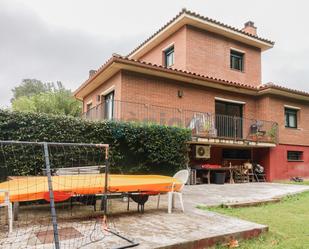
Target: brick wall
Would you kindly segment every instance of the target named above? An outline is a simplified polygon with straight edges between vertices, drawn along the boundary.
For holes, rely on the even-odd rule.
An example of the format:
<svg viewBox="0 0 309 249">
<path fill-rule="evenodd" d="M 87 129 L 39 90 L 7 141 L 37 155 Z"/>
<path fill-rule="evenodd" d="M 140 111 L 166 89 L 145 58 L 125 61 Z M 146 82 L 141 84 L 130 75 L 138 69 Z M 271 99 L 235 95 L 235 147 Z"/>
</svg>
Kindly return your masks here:
<svg viewBox="0 0 309 249">
<path fill-rule="evenodd" d="M 147 53 L 140 58 L 140 60 L 144 61 L 151 62 L 158 65 L 164 65 L 164 50 L 165 50 L 172 45 L 174 46 L 174 64 L 172 67 L 185 70 L 186 68 L 186 30 L 186 26 L 184 26 L 177 31 L 171 36 L 166 39 Z"/>
<path fill-rule="evenodd" d="M 260 49 L 252 47 L 210 32 L 202 30 L 189 26 L 187 29 L 187 40 L 186 51 L 187 55 L 186 70 L 212 76 L 218 78 L 249 84 L 256 86 L 261 84 L 261 53 Z M 245 53 L 244 60 L 244 72 L 230 69 L 230 52 L 231 48 L 237 49 L 242 51 Z"/>
<path fill-rule="evenodd" d="M 174 116 L 181 117 L 186 116 L 187 120 L 192 118 L 193 111 L 215 113 L 215 97 L 225 98 L 240 101 L 247 102 L 244 106 L 244 116 L 251 119 L 256 117 L 256 104 L 254 98 L 242 94 L 226 92 L 227 91 L 217 90 L 200 86 L 196 86 L 189 83 L 184 83 L 157 77 L 152 77 L 145 75 L 124 71 L 122 77 L 121 95 L 123 101 L 145 103 L 152 105 L 156 105 L 157 114 L 150 110 L 150 112 L 154 117 L 155 114 L 158 119 L 160 114 L 165 112 L 165 118 L 168 119 Z M 131 113 L 135 113 L 141 112 L 141 115 L 136 114 L 135 117 L 139 117 L 144 114 L 143 107 L 139 107 L 135 108 L 131 107 Z M 161 112 L 159 106 L 173 108 L 177 108 L 178 110 L 167 112 L 163 107 Z M 182 91 L 183 95 L 180 99 L 178 96 L 178 90 Z M 192 112 L 188 111 L 183 113 L 183 110 L 192 110 Z"/>
<path fill-rule="evenodd" d="M 276 121 L 279 125 L 279 144 L 309 145 L 309 129 L 307 124 L 309 123 L 309 105 L 304 102 L 272 96 L 253 97 L 239 93 L 235 93 L 198 86 L 188 83 L 179 82 L 163 78 L 145 75 L 126 71 L 121 71 L 103 84 L 84 99 L 84 111 L 86 108 L 86 104 L 92 99 L 93 106 L 98 105 L 97 96 L 114 85 L 115 95 L 115 100 L 120 100 L 128 103 L 115 103 L 117 112 L 127 113 L 126 119 L 131 120 L 143 120 L 151 117 L 156 122 L 163 118 L 166 124 L 170 124 L 172 117 L 187 119 L 186 123 L 192 119 L 193 112 L 204 112 L 215 113 L 215 97 L 223 98 L 246 102 L 243 108 L 243 117 L 250 119 L 258 119 L 268 121 Z M 296 106 L 300 108 L 298 118 L 298 129 L 285 128 L 284 105 Z M 244 120 L 244 129 L 251 124 Z M 178 91 L 182 91 L 183 97 L 178 97 Z M 156 106 L 150 110 L 150 105 Z M 136 103 L 146 103 L 144 104 L 134 104 Z M 243 135 L 246 136 L 246 130 Z M 169 109 L 174 108 L 175 110 Z"/>
<path fill-rule="evenodd" d="M 265 107 L 267 115 L 269 116 L 269 119 L 278 122 L 279 126 L 279 142 L 283 144 L 309 145 L 309 104 L 301 101 L 293 100 L 286 98 L 281 98 L 273 96 L 269 98 L 269 106 Z M 298 129 L 288 128 L 285 127 L 285 120 L 284 105 L 294 106 L 301 108 L 298 112 Z"/>
<path fill-rule="evenodd" d="M 227 80 L 239 82 L 256 86 L 261 84 L 261 53 L 260 49 L 235 41 L 213 33 L 195 28 L 191 26 L 184 26 L 146 54 L 140 58 L 141 60 L 151 62 L 156 64 L 163 65 L 163 52 L 169 45 L 174 44 L 175 54 L 175 63 L 173 67 L 197 73 Z M 230 69 L 230 52 L 231 48 L 237 49 L 245 53 L 244 60 L 244 71 L 242 72 L 236 70 Z"/>
<path fill-rule="evenodd" d="M 268 148 L 255 150 L 254 159 L 265 167 L 268 180 L 285 179 L 295 176 L 309 177 L 309 129 L 307 124 L 309 123 L 309 105 L 305 102 L 272 96 L 253 97 L 239 93 L 235 93 L 198 86 L 188 83 L 126 71 L 121 71 L 103 84 L 85 98 L 85 104 L 91 99 L 94 105 L 97 104 L 96 96 L 106 90 L 113 86 L 115 87 L 115 99 L 123 101 L 115 107 L 117 113 L 122 120 L 130 120 L 143 121 L 143 119 L 148 119 L 168 125 L 178 124 L 179 120 L 185 117 L 184 124 L 187 125 L 192 118 L 193 111 L 215 113 L 215 97 L 223 98 L 245 102 L 244 109 L 244 117 L 251 119 L 259 119 L 279 122 L 279 145 L 274 148 Z M 285 128 L 284 105 L 296 106 L 300 108 L 298 119 L 298 129 L 293 129 Z M 287 162 L 287 150 L 298 150 L 304 152 L 304 160 L 300 162 Z M 217 155 L 214 162 L 218 163 L 223 159 Z M 181 90 L 183 95 L 180 99 L 178 96 L 178 90 Z M 220 149 L 215 150 L 219 153 Z M 246 126 L 246 120 L 243 125 Z M 192 112 L 188 111 L 183 110 L 192 110 Z"/>
<path fill-rule="evenodd" d="M 256 103 L 256 114 L 258 119 L 266 120 L 270 120 L 278 123 L 279 127 L 279 144 L 309 145 L 309 129 L 308 125 L 309 121 L 309 104 L 302 101 L 292 100 L 294 99 L 272 96 L 268 95 L 259 98 Z M 298 112 L 298 129 L 288 128 L 285 127 L 285 105 L 299 107 L 300 109 Z"/>
<path fill-rule="evenodd" d="M 263 97 L 259 97 L 256 102 L 256 117 L 261 120 L 272 120 L 271 117 L 271 113 L 269 112 L 270 102 L 270 97 L 268 96 L 261 96 Z"/>
<path fill-rule="evenodd" d="M 105 91 L 109 89 L 113 88 L 115 93 L 115 99 L 121 99 L 121 72 L 119 72 L 109 79 L 101 84 L 100 86 L 85 97 L 83 101 L 83 112 L 85 112 L 87 107 L 87 103 L 92 102 L 92 107 L 93 107 L 101 103 L 102 102 L 97 100 L 97 96 L 102 94 Z"/>
</svg>

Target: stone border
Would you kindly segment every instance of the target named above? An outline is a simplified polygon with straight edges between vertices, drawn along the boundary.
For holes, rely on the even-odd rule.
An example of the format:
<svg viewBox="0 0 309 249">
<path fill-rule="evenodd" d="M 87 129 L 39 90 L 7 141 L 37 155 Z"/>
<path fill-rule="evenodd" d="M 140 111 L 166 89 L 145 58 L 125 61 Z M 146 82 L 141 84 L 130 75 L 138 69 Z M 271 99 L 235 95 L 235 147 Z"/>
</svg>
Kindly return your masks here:
<svg viewBox="0 0 309 249">
<path fill-rule="evenodd" d="M 248 207 L 252 207 L 259 206 L 267 204 L 276 203 L 280 202 L 282 198 L 272 198 L 274 199 L 262 200 L 247 202 L 228 203 L 220 205 L 220 207 L 225 208 L 235 208 Z"/>
<path fill-rule="evenodd" d="M 176 244 L 164 246 L 162 247 L 157 247 L 154 249 L 202 249 L 217 245 L 218 244 L 223 244 L 227 243 L 233 239 L 240 240 L 244 240 L 251 239 L 257 237 L 263 233 L 268 232 L 269 229 L 268 226 L 263 226 L 265 227 L 247 230 L 239 232 L 232 233 L 215 236 L 192 241 L 188 241 Z"/>
</svg>

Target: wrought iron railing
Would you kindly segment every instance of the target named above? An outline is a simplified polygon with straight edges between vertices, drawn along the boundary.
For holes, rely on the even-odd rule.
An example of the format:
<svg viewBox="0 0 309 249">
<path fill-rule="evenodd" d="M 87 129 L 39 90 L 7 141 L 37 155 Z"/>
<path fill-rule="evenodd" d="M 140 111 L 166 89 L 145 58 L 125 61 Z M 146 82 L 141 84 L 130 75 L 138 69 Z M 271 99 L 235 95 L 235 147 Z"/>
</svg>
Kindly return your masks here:
<svg viewBox="0 0 309 249">
<path fill-rule="evenodd" d="M 194 133 L 201 137 L 221 138 L 237 140 L 244 140 L 277 143 L 278 141 L 278 124 L 275 122 L 256 119 L 250 119 L 241 117 L 224 115 L 217 114 L 201 113 L 195 113 L 194 121 L 195 125 L 192 125 Z"/>
<path fill-rule="evenodd" d="M 277 143 L 278 139 L 278 126 L 276 122 L 232 116 L 216 114 L 178 108 L 173 108 L 164 106 L 147 104 L 148 103 L 139 103 L 127 101 L 122 101 L 114 100 L 113 103 L 108 102 L 104 102 L 92 108 L 83 114 L 82 117 L 91 120 L 103 120 L 110 119 L 116 121 L 136 122 L 147 123 L 153 123 L 162 125 L 182 127 L 191 129 L 193 137 L 194 136 L 209 138 L 223 138 L 237 140 L 245 140 Z M 109 108 L 111 104 L 113 108 Z"/>
</svg>

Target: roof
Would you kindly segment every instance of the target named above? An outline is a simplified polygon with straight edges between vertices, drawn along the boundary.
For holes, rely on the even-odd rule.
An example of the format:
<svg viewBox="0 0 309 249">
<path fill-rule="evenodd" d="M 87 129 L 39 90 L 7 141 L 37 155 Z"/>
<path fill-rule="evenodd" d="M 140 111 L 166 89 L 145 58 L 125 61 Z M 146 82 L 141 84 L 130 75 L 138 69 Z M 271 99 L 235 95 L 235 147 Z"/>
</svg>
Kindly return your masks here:
<svg viewBox="0 0 309 249">
<path fill-rule="evenodd" d="M 294 94 L 301 95 L 307 97 L 309 97 L 309 92 L 304 91 L 296 89 L 294 89 L 286 87 L 276 84 L 272 82 L 271 82 L 264 84 L 260 86 L 259 87 L 259 93 L 266 92 L 266 90 L 270 89 L 282 91 Z"/>
<path fill-rule="evenodd" d="M 156 44 L 166 38 L 170 35 L 169 30 L 175 31 L 175 29 L 179 28 L 185 25 L 190 25 L 198 27 L 216 33 L 218 33 L 236 40 L 239 40 L 245 43 L 261 48 L 262 50 L 266 50 L 274 46 L 274 42 L 264 38 L 249 33 L 235 27 L 231 26 L 210 18 L 188 10 L 184 8 L 172 19 L 163 26 L 156 32 L 138 46 L 132 51 L 127 56 L 131 58 L 138 59 L 146 52 L 141 53 L 141 51 L 145 46 L 152 47 L 151 44 L 152 43 Z M 150 49 L 145 49 L 148 51 Z"/>
<path fill-rule="evenodd" d="M 309 93 L 306 92 L 288 88 L 271 83 L 264 84 L 257 87 L 249 84 L 245 84 L 241 83 L 213 77 L 192 72 L 173 68 L 167 68 L 163 66 L 154 64 L 148 62 L 132 59 L 115 54 L 104 64 L 74 92 L 74 96 L 79 99 L 81 99 L 95 89 L 105 81 L 119 71 L 124 70 L 133 71 L 156 76 L 169 78 L 185 82 L 217 88 L 229 91 L 239 92 L 241 88 L 243 93 L 254 95 L 261 95 L 269 93 L 277 94 L 294 98 L 297 98 L 309 101 Z"/>
<path fill-rule="evenodd" d="M 74 96 L 80 99 L 81 92 L 86 88 L 98 77 L 103 73 L 107 71 L 107 69 L 119 64 L 130 66 L 134 66 L 136 67 L 148 69 L 154 71 L 159 71 L 164 73 L 171 74 L 198 79 L 218 83 L 227 86 L 239 87 L 250 90 L 257 90 L 257 88 L 253 86 L 236 82 L 226 80 L 217 78 L 188 71 L 174 68 L 169 68 L 159 65 L 148 62 L 132 59 L 115 54 L 111 58 L 98 69 L 95 74 L 94 74 L 88 79 L 74 92 Z M 121 69 L 128 69 L 128 68 L 117 65 L 117 70 L 112 70 L 115 72 Z M 129 68 L 132 70 L 132 67 Z"/>
</svg>

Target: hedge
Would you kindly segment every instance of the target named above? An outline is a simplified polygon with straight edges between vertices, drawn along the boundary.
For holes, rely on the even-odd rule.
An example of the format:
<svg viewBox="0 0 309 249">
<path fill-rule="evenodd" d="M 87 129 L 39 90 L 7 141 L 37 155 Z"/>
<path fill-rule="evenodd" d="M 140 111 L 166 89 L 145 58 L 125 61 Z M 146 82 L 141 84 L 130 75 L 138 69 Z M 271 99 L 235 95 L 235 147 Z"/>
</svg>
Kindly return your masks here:
<svg viewBox="0 0 309 249">
<path fill-rule="evenodd" d="M 170 175 L 182 168 L 184 168 L 187 162 L 186 143 L 190 138 L 190 131 L 186 129 L 149 124 L 147 125 L 143 124 L 106 121 L 89 121 L 78 118 L 33 113 L 15 112 L 0 110 L 0 140 L 36 141 L 84 143 L 106 143 L 110 144 L 110 153 L 111 171 L 115 173 L 143 173 L 166 174 Z M 34 164 L 21 155 L 14 164 L 15 169 L 13 173 L 19 175 L 34 174 Z M 42 161 L 38 163 L 41 168 Z"/>
</svg>

